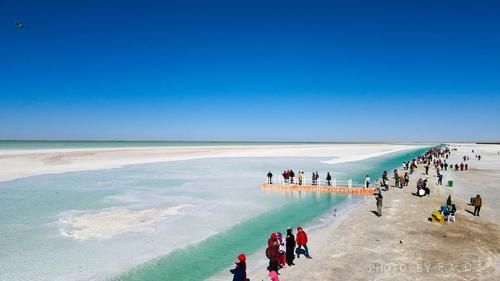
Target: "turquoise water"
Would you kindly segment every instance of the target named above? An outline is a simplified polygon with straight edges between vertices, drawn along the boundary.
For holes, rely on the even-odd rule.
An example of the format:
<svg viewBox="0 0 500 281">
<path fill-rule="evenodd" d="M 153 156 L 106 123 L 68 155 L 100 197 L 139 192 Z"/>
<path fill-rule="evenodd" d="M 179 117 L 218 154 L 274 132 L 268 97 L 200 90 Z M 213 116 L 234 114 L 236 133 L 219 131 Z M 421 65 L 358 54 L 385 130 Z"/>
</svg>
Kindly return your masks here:
<svg viewBox="0 0 500 281">
<path fill-rule="evenodd" d="M 331 194 L 263 192 L 259 187 L 269 169 L 277 176 L 281 170 L 291 168 L 305 170 L 307 177 L 313 169 L 319 171 L 322 177 L 329 171 L 339 179 L 351 178 L 362 183 L 365 174 L 371 174 L 373 179 L 385 169 L 391 169 L 420 153 L 423 149 L 410 153 L 398 153 L 368 160 L 335 165 L 321 164 L 322 158 L 241 158 L 193 160 L 130 166 L 118 169 L 39 176 L 8 182 L 0 183 L 0 275 L 3 281 L 26 280 L 38 281 L 69 280 L 202 280 L 232 266 L 232 262 L 240 252 L 251 254 L 263 247 L 270 232 L 284 231 L 287 226 L 310 223 L 332 208 L 351 199 L 344 196 Z M 176 206 L 180 204 L 193 205 L 177 215 L 162 220 L 151 232 L 127 232 L 108 239 L 96 239 L 80 240 L 60 235 L 68 227 L 60 221 L 85 214 L 100 214 L 119 208 L 138 210 Z M 91 225 L 102 223 L 94 220 Z"/>
</svg>

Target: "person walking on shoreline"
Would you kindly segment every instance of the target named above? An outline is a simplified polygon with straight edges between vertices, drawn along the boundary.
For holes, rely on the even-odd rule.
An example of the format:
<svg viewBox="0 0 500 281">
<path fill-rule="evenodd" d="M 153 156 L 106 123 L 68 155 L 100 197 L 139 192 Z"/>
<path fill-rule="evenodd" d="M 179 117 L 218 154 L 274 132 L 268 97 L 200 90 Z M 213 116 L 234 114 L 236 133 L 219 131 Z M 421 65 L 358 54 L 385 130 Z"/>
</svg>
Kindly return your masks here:
<svg viewBox="0 0 500 281">
<path fill-rule="evenodd" d="M 294 252 L 296 244 L 294 235 L 291 227 L 288 227 L 287 231 L 286 242 L 285 240 L 286 252 L 286 262 L 288 265 L 289 266 L 295 265 L 293 261 L 294 261 L 295 256 Z"/>
<path fill-rule="evenodd" d="M 384 191 L 387 191 L 389 189 L 389 185 L 388 183 L 389 179 L 388 178 L 387 171 L 384 171 L 382 177 L 382 183 L 384 187 Z"/>
<path fill-rule="evenodd" d="M 329 172 L 327 172 L 326 181 L 327 179 L 327 185 L 330 186 L 331 186 L 331 182 L 332 178 Z"/>
<path fill-rule="evenodd" d="M 479 214 L 482 204 L 482 199 L 478 193 L 476 197 L 475 198 L 473 206 L 474 204 L 474 216 L 479 216 Z"/>
<path fill-rule="evenodd" d="M 277 239 L 277 235 L 274 233 L 272 233 L 270 238 L 268 240 L 268 246 L 266 249 L 266 256 L 269 260 L 269 266 L 267 267 L 268 271 L 274 271 L 278 272 L 279 268 L 279 245 Z"/>
<path fill-rule="evenodd" d="M 394 171 L 395 187 L 397 188 L 401 188 L 400 185 L 400 177 L 399 177 L 397 169 L 394 170 Z"/>
<path fill-rule="evenodd" d="M 377 178 L 375 186 L 377 191 L 381 192 L 381 189 L 383 185 L 382 184 L 380 180 L 378 179 Z"/>
<path fill-rule="evenodd" d="M 306 257 L 307 258 L 311 258 L 309 254 L 309 253 L 307 245 L 308 239 L 307 235 L 303 229 L 301 228 L 303 227 L 298 226 L 297 229 L 298 233 L 297 234 L 296 240 L 297 248 L 296 250 L 298 259 L 300 257 L 300 253 L 302 249 L 303 246 L 304 248 L 304 254 Z"/>
<path fill-rule="evenodd" d="M 281 233 L 282 232 L 278 232 L 277 234 L 276 232 L 279 249 L 279 257 L 278 262 L 279 268 L 281 268 L 285 267 L 286 261 L 286 254 L 285 256 L 286 251 L 285 242 Z"/>
<path fill-rule="evenodd" d="M 365 188 L 369 188 L 370 183 L 370 179 L 369 175 L 366 175 L 365 180 Z"/>
<path fill-rule="evenodd" d="M 233 275 L 233 281 L 247 281 L 246 274 L 246 257 L 244 254 L 240 254 L 238 257 L 238 262 L 235 262 L 235 268 L 230 270 L 230 271 Z"/>
<path fill-rule="evenodd" d="M 441 185 L 442 185 L 443 175 L 443 173 L 442 175 L 439 171 L 437 174 L 438 179 L 438 183 L 436 184 Z"/>
<path fill-rule="evenodd" d="M 381 217 L 382 215 L 382 211 L 383 197 L 381 193 L 382 192 L 378 192 L 375 196 L 376 196 L 376 201 L 378 217 Z"/>
</svg>

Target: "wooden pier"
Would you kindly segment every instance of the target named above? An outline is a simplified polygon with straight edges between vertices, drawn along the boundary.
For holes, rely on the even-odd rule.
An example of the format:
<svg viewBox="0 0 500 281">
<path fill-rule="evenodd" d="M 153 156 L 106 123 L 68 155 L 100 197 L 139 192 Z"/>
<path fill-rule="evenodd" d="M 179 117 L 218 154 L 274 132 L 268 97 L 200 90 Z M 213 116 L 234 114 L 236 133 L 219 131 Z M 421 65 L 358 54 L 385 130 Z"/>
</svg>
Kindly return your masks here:
<svg viewBox="0 0 500 281">
<path fill-rule="evenodd" d="M 295 191 L 318 192 L 329 192 L 350 194 L 354 195 L 367 196 L 371 195 L 375 192 L 375 188 L 352 187 L 328 186 L 308 185 L 288 184 L 282 185 L 284 184 L 272 184 L 262 183 L 261 188 L 266 190 L 285 191 Z"/>
</svg>

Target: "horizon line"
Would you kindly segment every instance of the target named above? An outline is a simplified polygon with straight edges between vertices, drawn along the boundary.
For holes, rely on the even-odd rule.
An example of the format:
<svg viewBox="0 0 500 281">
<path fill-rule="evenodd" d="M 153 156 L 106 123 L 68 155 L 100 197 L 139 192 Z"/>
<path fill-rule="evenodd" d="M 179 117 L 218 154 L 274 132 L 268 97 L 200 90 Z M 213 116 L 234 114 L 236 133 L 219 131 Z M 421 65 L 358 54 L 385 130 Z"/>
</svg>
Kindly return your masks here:
<svg viewBox="0 0 500 281">
<path fill-rule="evenodd" d="M 122 139 L 77 139 L 73 140 L 69 139 L 0 139 L 0 142 L 5 142 L 9 141 L 14 142 L 221 142 L 219 143 L 228 142 L 236 143 L 240 142 L 255 143 L 319 143 L 317 144 L 326 143 L 324 144 L 331 143 L 465 143 L 488 144 L 500 144 L 500 140 L 448 140 L 444 141 L 428 140 L 430 141 L 416 140 L 412 141 L 406 140 L 368 140 L 364 141 L 356 140 L 328 141 L 318 141 L 296 140 L 140 140 L 134 139 L 130 140 Z"/>
</svg>

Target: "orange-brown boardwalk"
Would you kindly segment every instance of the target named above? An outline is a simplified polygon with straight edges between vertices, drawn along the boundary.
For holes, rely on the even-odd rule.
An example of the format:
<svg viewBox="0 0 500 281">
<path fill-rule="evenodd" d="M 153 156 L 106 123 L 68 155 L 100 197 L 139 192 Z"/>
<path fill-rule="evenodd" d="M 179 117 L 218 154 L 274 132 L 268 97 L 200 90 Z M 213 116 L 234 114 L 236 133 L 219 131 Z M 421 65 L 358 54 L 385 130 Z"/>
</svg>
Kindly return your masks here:
<svg viewBox="0 0 500 281">
<path fill-rule="evenodd" d="M 322 192 L 326 192 L 343 193 L 357 195 L 366 196 L 371 195 L 375 192 L 375 188 L 350 187 L 330 186 L 307 185 L 289 184 L 272 184 L 262 183 L 261 188 L 266 190 L 285 191 L 299 191 Z"/>
</svg>

